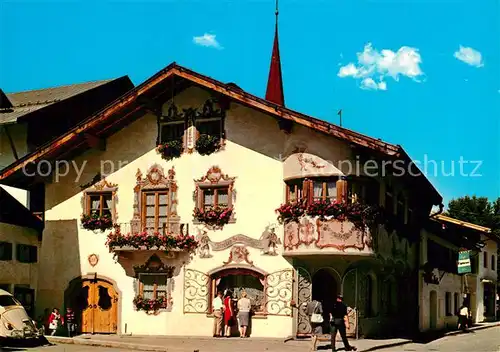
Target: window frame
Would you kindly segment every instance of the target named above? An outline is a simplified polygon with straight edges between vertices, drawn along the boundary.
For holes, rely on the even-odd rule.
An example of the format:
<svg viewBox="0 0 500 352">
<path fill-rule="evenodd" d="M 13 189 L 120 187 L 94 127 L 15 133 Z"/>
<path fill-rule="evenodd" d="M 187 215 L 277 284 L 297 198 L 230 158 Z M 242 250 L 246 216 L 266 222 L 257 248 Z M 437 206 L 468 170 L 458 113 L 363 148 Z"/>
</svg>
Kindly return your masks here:
<svg viewBox="0 0 500 352">
<path fill-rule="evenodd" d="M 159 127 L 159 144 L 164 144 L 171 141 L 177 140 L 182 142 L 184 148 L 184 140 L 186 135 L 187 127 L 187 122 L 185 118 L 181 120 L 165 121 L 161 121 L 158 123 Z M 163 128 L 170 125 L 172 126 L 175 125 L 181 125 L 183 126 L 182 131 L 183 131 L 181 135 L 167 140 L 163 138 Z"/>
<path fill-rule="evenodd" d="M 177 213 L 177 184 L 175 180 L 175 170 L 173 166 L 168 172 L 166 176 L 163 169 L 159 164 L 152 164 L 144 177 L 139 168 L 136 174 L 136 185 L 134 189 L 133 217 L 131 221 L 131 231 L 134 233 L 140 233 L 144 231 L 144 209 L 145 201 L 143 197 L 143 192 L 155 192 L 168 191 L 168 204 L 167 206 L 168 214 L 165 231 L 168 233 L 180 234 L 180 218 Z"/>
<path fill-rule="evenodd" d="M 205 197 L 206 193 L 209 189 L 214 191 L 213 196 L 213 202 L 212 207 L 220 207 L 218 201 L 219 190 L 223 190 L 227 192 L 228 202 L 227 206 L 224 208 L 230 208 L 232 207 L 232 203 L 230 197 L 231 194 L 230 185 L 220 185 L 210 186 L 204 185 L 199 187 L 199 191 L 202 195 L 200 197 L 201 201 L 198 205 L 199 210 L 200 209 L 205 209 L 206 204 L 205 203 Z"/>
<path fill-rule="evenodd" d="M 234 189 L 235 177 L 230 177 L 222 172 L 222 170 L 217 166 L 212 166 L 202 178 L 195 180 L 194 201 L 198 210 L 204 210 L 204 201 L 205 191 L 209 189 L 227 189 L 228 204 L 227 209 L 234 209 Z M 234 210 L 228 223 L 234 223 L 236 220 L 234 216 Z M 201 223 L 195 219 L 192 221 L 196 224 Z M 215 198 L 214 203 L 215 205 Z"/>
<path fill-rule="evenodd" d="M 0 261 L 12 261 L 13 259 L 13 245 L 11 242 L 5 241 L 1 241 L 0 243 L 0 247 L 2 247 L 3 253 L 7 253 L 4 257 L 0 257 Z"/>
<path fill-rule="evenodd" d="M 37 263 L 38 261 L 38 247 L 35 245 L 26 244 L 18 243 L 16 246 L 16 261 L 22 263 L 30 264 Z M 23 246 L 28 252 L 28 259 L 25 259 L 21 257 L 21 253 L 23 253 L 24 255 Z"/>
<path fill-rule="evenodd" d="M 490 266 L 492 271 L 495 271 L 496 267 L 496 258 L 494 254 L 492 254 L 491 257 L 491 262 Z"/>
<path fill-rule="evenodd" d="M 446 293 L 445 291 L 445 316 L 447 316 L 448 317 L 453 315 L 452 312 L 452 296 L 451 292 L 447 291 Z"/>
<path fill-rule="evenodd" d="M 92 211 L 91 204 L 91 197 L 100 196 L 100 201 L 99 216 L 102 216 L 104 196 L 111 194 L 111 206 L 109 210 L 113 223 L 116 223 L 117 218 L 116 207 L 118 186 L 119 185 L 109 182 L 104 178 L 93 185 L 85 189 L 83 193 L 82 199 L 82 203 L 83 213 L 88 216 L 90 216 Z"/>
<path fill-rule="evenodd" d="M 147 196 L 153 194 L 155 195 L 155 202 L 154 207 L 155 211 L 155 215 L 154 228 L 152 232 L 165 233 L 168 224 L 170 213 L 170 191 L 167 187 L 162 189 L 146 189 L 141 191 L 141 202 L 142 206 L 141 211 L 141 229 L 147 229 L 146 223 L 147 211 L 148 204 L 147 203 Z M 168 204 L 164 205 L 167 207 L 166 222 L 167 225 L 160 229 L 159 225 L 159 221 L 160 217 L 159 210 L 160 206 L 159 201 L 160 195 L 166 195 Z"/>
<path fill-rule="evenodd" d="M 487 251 L 484 251 L 483 254 L 483 267 L 486 269 L 488 269 L 488 255 Z"/>
<path fill-rule="evenodd" d="M 221 145 L 221 147 L 224 147 L 226 135 L 225 126 L 225 115 L 226 109 L 219 103 L 213 98 L 209 98 L 211 99 L 206 100 L 200 112 L 198 112 L 193 122 L 193 125 L 196 131 L 196 137 L 195 144 L 200 135 L 203 134 L 198 127 L 201 124 L 214 121 L 219 121 L 220 129 L 219 134 Z"/>
<path fill-rule="evenodd" d="M 286 202 L 303 202 L 307 205 L 319 200 L 325 201 L 329 198 L 331 202 L 338 200 L 345 200 L 347 196 L 347 182 L 338 176 L 332 176 L 330 177 L 312 177 L 292 179 L 285 181 L 285 196 Z M 315 199 L 314 194 L 314 182 L 322 182 L 322 192 L 321 199 Z M 335 182 L 335 196 L 326 196 L 329 182 Z M 291 200 L 290 188 L 293 185 L 296 192 L 300 193 L 300 197 L 295 200 Z"/>
</svg>

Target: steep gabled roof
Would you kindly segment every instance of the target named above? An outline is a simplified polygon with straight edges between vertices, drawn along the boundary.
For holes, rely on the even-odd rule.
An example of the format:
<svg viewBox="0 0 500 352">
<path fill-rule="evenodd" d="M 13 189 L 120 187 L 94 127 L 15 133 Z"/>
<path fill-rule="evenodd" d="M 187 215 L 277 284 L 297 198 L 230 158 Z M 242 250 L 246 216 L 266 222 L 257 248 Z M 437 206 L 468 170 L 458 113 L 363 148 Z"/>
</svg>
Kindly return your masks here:
<svg viewBox="0 0 500 352">
<path fill-rule="evenodd" d="M 138 113 L 145 107 L 140 98 L 148 98 L 162 96 L 169 97 L 180 92 L 190 86 L 198 86 L 234 101 L 280 119 L 291 121 L 345 141 L 351 144 L 374 151 L 391 158 L 401 158 L 407 162 L 411 161 L 405 151 L 398 145 L 394 145 L 312 117 L 278 105 L 244 91 L 240 88 L 233 84 L 226 84 L 173 63 L 168 66 L 141 84 L 132 89 L 102 110 L 94 114 L 68 132 L 15 162 L 0 172 L 0 182 L 11 185 L 19 184 L 19 178 L 15 177 L 25 166 L 43 159 L 59 158 L 63 155 L 67 155 L 71 150 L 84 147 L 86 143 L 85 134 L 91 134 L 95 136 L 104 138 L 120 129 L 123 125 L 138 117 Z M 416 178 L 425 184 L 425 188 L 433 198 L 434 204 L 439 204 L 443 199 L 424 175 Z"/>
<path fill-rule="evenodd" d="M 70 98 L 108 83 L 114 81 L 114 79 L 109 79 L 68 85 L 42 89 L 11 93 L 4 94 L 11 106 L 6 106 L 0 109 L 0 124 L 7 124 L 19 122 L 20 119 L 38 110 Z"/>
</svg>

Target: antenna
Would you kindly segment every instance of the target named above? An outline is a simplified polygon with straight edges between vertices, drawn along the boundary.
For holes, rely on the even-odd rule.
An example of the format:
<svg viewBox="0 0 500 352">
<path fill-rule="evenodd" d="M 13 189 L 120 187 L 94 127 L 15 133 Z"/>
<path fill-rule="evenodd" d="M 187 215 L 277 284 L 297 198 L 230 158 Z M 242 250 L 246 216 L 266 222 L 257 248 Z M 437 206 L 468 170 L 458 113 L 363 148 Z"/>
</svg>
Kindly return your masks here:
<svg viewBox="0 0 500 352">
<path fill-rule="evenodd" d="M 340 109 L 337 114 L 338 116 L 339 114 L 340 120 L 340 127 L 342 127 L 342 109 Z"/>
<path fill-rule="evenodd" d="M 279 13 L 278 6 L 278 0 L 276 0 L 276 9 L 275 14 L 277 18 Z"/>
</svg>

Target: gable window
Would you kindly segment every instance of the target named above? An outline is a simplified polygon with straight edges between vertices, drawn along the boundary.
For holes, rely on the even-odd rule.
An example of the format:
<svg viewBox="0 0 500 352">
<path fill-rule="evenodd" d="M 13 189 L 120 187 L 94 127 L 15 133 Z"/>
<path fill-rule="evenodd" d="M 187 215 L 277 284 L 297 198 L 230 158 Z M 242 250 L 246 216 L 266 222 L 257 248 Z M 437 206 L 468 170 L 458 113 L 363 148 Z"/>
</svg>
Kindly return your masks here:
<svg viewBox="0 0 500 352">
<path fill-rule="evenodd" d="M 173 141 L 178 141 L 183 139 L 185 128 L 185 123 L 182 119 L 181 121 L 176 121 L 164 122 L 160 123 L 160 143 L 165 143 Z"/>
<path fill-rule="evenodd" d="M 136 177 L 137 182 L 134 188 L 134 211 L 131 223 L 131 229 L 133 233 L 139 233 L 143 231 L 150 233 L 179 233 L 180 229 L 180 219 L 177 213 L 177 186 L 175 180 L 175 172 L 173 168 L 168 171 L 168 175 L 165 175 L 162 167 L 157 164 L 153 164 L 149 169 L 144 178 L 141 170 L 137 170 Z"/>
<path fill-rule="evenodd" d="M 143 206 L 142 213 L 142 228 L 149 232 L 158 232 L 165 231 L 168 223 L 169 210 L 168 212 L 169 204 L 169 193 L 167 189 L 156 191 L 144 191 L 142 194 L 142 202 Z"/>
<path fill-rule="evenodd" d="M 17 251 L 17 260 L 22 263 L 36 263 L 38 259 L 37 256 L 37 247 L 35 246 L 30 245 L 18 244 L 16 249 Z"/>
<path fill-rule="evenodd" d="M 195 125 L 196 129 L 200 135 L 204 134 L 213 136 L 215 137 L 224 138 L 224 109 L 217 109 L 215 105 L 215 101 L 209 98 L 205 103 L 200 113 L 196 116 Z"/>
<path fill-rule="evenodd" d="M 0 259 L 1 261 L 5 261 L 12 260 L 12 243 L 6 242 L 0 242 Z"/>
</svg>

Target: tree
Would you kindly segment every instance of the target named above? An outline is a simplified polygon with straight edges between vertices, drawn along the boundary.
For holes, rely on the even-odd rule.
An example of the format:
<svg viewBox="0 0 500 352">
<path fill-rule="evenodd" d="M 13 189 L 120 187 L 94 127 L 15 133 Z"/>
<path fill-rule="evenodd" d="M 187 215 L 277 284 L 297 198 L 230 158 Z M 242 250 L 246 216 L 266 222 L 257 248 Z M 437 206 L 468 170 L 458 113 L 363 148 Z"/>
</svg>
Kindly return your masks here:
<svg viewBox="0 0 500 352">
<path fill-rule="evenodd" d="M 500 235 L 500 197 L 495 201 L 490 202 L 486 197 L 466 196 L 461 198 L 450 200 L 446 214 L 446 215 L 464 221 L 491 228 L 492 232 Z"/>
</svg>

